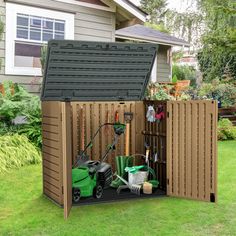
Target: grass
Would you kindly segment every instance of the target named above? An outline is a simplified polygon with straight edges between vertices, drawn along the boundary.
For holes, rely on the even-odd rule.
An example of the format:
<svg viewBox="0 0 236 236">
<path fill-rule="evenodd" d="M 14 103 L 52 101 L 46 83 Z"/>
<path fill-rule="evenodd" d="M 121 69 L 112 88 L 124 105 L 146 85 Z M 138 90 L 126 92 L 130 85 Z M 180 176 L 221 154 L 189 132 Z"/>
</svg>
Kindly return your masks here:
<svg viewBox="0 0 236 236">
<path fill-rule="evenodd" d="M 41 166 L 38 165 L 25 167 L 0 176 L 0 235 L 98 235 L 179 235 L 236 235 L 236 141 L 219 142 L 219 158 L 218 187 L 219 191 L 217 204 L 180 199 L 170 197 L 157 199 L 148 199 L 78 207 L 72 209 L 69 219 L 64 222 L 63 215 L 63 210 L 51 202 L 42 195 L 42 183 Z"/>
</svg>

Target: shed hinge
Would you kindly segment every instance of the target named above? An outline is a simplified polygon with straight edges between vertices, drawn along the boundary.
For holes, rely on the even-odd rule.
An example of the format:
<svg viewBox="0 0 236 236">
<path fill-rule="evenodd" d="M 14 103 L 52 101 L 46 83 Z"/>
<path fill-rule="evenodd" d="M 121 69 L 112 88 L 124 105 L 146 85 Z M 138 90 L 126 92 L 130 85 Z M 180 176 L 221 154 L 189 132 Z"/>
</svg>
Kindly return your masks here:
<svg viewBox="0 0 236 236">
<path fill-rule="evenodd" d="M 167 116 L 169 119 L 169 112 L 167 112 Z"/>
<path fill-rule="evenodd" d="M 62 121 L 62 111 L 60 114 L 60 121 Z"/>
<path fill-rule="evenodd" d="M 64 194 L 64 187 L 62 185 L 62 194 Z"/>
</svg>

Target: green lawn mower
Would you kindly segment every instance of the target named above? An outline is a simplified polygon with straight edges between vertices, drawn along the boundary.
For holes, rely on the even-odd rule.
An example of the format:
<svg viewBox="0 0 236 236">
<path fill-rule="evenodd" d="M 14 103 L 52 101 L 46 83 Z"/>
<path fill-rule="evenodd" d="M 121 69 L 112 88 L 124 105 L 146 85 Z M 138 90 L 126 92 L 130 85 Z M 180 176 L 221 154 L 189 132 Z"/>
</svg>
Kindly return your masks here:
<svg viewBox="0 0 236 236">
<path fill-rule="evenodd" d="M 120 135 L 124 133 L 125 129 L 125 124 L 115 123 L 106 123 L 101 125 L 96 132 L 81 154 L 77 156 L 77 160 L 72 170 L 72 198 L 74 203 L 78 203 L 82 197 L 90 197 L 92 196 L 98 199 L 102 197 L 103 193 L 103 189 L 107 188 L 111 185 L 113 177 L 112 168 L 108 163 L 104 162 L 108 156 L 109 152 L 115 149 L 116 144 Z M 92 146 L 93 141 L 103 126 L 112 125 L 114 130 L 115 136 L 112 144 L 108 146 L 107 150 L 103 157 L 98 161 L 89 160 L 89 157 L 85 154 L 87 149 Z"/>
</svg>

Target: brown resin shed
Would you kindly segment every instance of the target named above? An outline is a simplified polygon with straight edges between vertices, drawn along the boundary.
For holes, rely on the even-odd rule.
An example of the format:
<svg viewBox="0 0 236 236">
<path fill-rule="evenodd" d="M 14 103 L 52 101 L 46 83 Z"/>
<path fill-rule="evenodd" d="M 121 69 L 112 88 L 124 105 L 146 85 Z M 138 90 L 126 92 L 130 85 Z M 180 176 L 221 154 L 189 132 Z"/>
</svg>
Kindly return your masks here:
<svg viewBox="0 0 236 236">
<path fill-rule="evenodd" d="M 153 197 L 163 195 L 215 202 L 217 198 L 217 137 L 216 133 L 217 119 L 217 103 L 213 101 L 143 101 L 145 91 L 150 75 L 157 49 L 155 45 L 149 44 L 87 42 L 75 41 L 53 41 L 49 42 L 47 61 L 44 77 L 42 93 L 42 118 L 43 148 L 43 191 L 45 195 L 64 208 L 64 217 L 68 217 L 72 204 L 72 165 L 77 155 L 89 141 L 100 125 L 107 122 L 114 122 L 114 114 L 119 113 L 120 122 L 124 123 L 124 112 L 133 112 L 133 118 L 130 123 L 129 145 L 130 153 L 135 154 L 145 154 L 144 142 L 148 142 L 150 146 L 150 157 L 158 151 L 158 159 L 150 164 L 156 174 L 160 184 Z M 98 160 L 105 151 L 107 146 L 112 140 L 112 130 L 104 130 L 94 142 L 92 148 L 86 152 L 92 160 Z M 159 124 L 155 122 L 151 123 L 147 121 L 146 116 L 147 108 L 150 104 L 155 107 L 162 105 L 165 115 L 163 119 Z M 124 155 L 126 142 L 123 134 L 120 138 L 115 150 L 106 161 L 112 166 L 112 171 L 116 172 L 115 156 Z M 134 198 L 132 194 L 126 197 L 117 200 Z M 115 200 L 105 198 L 99 202 Z"/>
</svg>

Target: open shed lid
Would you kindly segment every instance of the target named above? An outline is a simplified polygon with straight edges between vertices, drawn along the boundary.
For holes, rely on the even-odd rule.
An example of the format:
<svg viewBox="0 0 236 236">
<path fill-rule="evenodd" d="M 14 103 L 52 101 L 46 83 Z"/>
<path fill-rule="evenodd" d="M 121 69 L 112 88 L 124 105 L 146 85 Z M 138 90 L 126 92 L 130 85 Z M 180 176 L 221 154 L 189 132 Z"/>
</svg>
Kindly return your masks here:
<svg viewBox="0 0 236 236">
<path fill-rule="evenodd" d="M 48 45 L 47 61 L 45 69 L 41 99 L 44 101 L 131 101 L 143 100 L 146 87 L 149 80 L 157 49 L 157 46 L 153 44 L 129 43 L 116 43 L 94 42 L 79 41 L 57 40 L 51 40 Z"/>
</svg>

